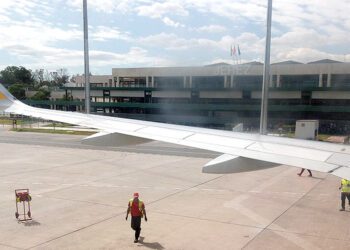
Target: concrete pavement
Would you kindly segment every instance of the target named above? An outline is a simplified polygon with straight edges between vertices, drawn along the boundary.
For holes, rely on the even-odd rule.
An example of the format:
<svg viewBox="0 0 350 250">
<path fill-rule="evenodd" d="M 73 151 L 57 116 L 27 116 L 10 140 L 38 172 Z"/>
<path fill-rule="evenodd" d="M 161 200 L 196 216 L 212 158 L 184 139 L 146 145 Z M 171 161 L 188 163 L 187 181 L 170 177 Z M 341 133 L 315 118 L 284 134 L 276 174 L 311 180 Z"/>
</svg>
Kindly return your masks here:
<svg viewBox="0 0 350 250">
<path fill-rule="evenodd" d="M 65 143 L 70 143 L 71 147 L 55 146 L 55 143 L 39 145 L 21 144 L 17 133 L 0 130 L 0 249 L 350 249 L 350 211 L 348 207 L 346 212 L 339 212 L 339 178 L 319 173 L 314 173 L 315 178 L 297 176 L 298 169 L 285 166 L 254 172 L 225 175 L 201 174 L 201 167 L 208 161 L 208 157 L 192 157 L 167 154 L 163 151 L 153 151 L 148 154 L 88 148 L 80 148 L 77 143 L 81 137 L 72 135 Z M 142 222 L 141 243 L 133 244 L 133 233 L 130 227 L 130 220 L 125 222 L 125 213 L 128 200 L 135 191 L 139 192 L 146 205 L 149 221 Z M 33 223 L 17 223 L 14 215 L 15 209 L 14 188 L 30 188 L 33 199 L 32 204 Z M 48 141 L 66 140 L 67 136 L 26 134 L 25 137 L 39 138 Z M 11 144 L 11 134 L 16 141 Z"/>
</svg>

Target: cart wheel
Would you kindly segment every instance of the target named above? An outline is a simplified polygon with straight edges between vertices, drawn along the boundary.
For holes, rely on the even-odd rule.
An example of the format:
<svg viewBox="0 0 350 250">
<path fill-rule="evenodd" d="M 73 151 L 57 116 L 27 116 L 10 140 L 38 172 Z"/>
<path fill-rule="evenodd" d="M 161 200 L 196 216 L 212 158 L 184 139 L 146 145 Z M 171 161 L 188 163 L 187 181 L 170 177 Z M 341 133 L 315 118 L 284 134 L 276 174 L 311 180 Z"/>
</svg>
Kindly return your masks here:
<svg viewBox="0 0 350 250">
<path fill-rule="evenodd" d="M 29 210 L 27 214 L 30 219 L 31 217 L 31 212 Z"/>
<path fill-rule="evenodd" d="M 18 219 L 19 215 L 17 211 L 15 214 L 16 219 Z"/>
</svg>

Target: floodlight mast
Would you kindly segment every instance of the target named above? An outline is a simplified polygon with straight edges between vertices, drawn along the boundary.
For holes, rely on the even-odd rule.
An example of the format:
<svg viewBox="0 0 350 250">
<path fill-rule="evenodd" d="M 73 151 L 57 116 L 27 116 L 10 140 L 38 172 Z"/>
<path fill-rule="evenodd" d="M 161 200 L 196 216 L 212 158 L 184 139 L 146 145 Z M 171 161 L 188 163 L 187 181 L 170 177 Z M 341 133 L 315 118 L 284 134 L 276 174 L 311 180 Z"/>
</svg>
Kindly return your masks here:
<svg viewBox="0 0 350 250">
<path fill-rule="evenodd" d="M 90 83 L 89 74 L 90 76 L 89 67 L 89 57 L 88 38 L 88 26 L 87 7 L 87 0 L 83 0 L 83 11 L 84 31 L 84 66 L 85 86 L 85 111 L 88 115 L 90 112 Z"/>
<path fill-rule="evenodd" d="M 267 132 L 267 117 L 268 111 L 267 113 L 268 105 L 268 94 L 270 78 L 270 60 L 271 38 L 271 32 L 272 10 L 272 0 L 268 0 L 267 15 L 267 24 L 266 37 L 265 58 L 264 64 L 263 81 L 262 89 L 261 106 L 260 127 L 260 134 L 266 134 Z"/>
</svg>

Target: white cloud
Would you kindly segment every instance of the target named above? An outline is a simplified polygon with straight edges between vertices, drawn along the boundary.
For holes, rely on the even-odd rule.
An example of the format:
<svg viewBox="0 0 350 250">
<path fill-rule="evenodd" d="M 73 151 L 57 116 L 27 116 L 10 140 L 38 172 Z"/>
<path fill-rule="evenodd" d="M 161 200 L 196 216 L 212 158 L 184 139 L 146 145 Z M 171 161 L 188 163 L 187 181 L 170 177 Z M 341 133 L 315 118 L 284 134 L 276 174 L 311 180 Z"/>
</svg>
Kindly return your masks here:
<svg viewBox="0 0 350 250">
<path fill-rule="evenodd" d="M 96 41 L 104 41 L 112 39 L 123 40 L 130 40 L 129 34 L 121 32 L 118 28 L 114 28 L 105 26 L 99 26 L 92 32 L 91 37 L 92 39 Z"/>
<path fill-rule="evenodd" d="M 161 18 L 164 16 L 169 14 L 183 16 L 187 16 L 190 14 L 189 13 L 184 7 L 181 3 L 174 1 L 165 1 L 163 2 L 156 2 L 151 4 L 141 5 L 136 8 L 137 14 L 141 16 L 144 16 L 152 18 Z"/>
<path fill-rule="evenodd" d="M 23 44 L 26 45 L 35 45 L 40 44 L 44 45 L 52 42 L 78 40 L 82 39 L 82 31 L 74 29 L 62 29 L 54 27 L 50 27 L 49 25 L 39 22 L 26 21 L 24 22 L 12 22 L 5 25 L 0 25 L 0 36 L 5 38 L 0 45 L 0 49 L 7 46 Z"/>
<path fill-rule="evenodd" d="M 94 10 L 98 12 L 112 13 L 117 12 L 122 13 L 126 13 L 134 10 L 135 4 L 139 1 L 127 0 L 117 0 L 119 1 L 111 0 L 91 0 L 87 2 L 87 4 L 88 8 Z M 82 11 L 83 7 L 83 5 L 82 0 L 66 0 L 66 4 L 71 7 L 78 11 Z"/>
<path fill-rule="evenodd" d="M 227 28 L 223 26 L 219 25 L 209 25 L 205 26 L 202 26 L 196 29 L 198 32 L 209 33 L 222 33 L 227 32 Z"/>
<path fill-rule="evenodd" d="M 163 17 L 165 18 L 162 18 L 163 23 L 169 26 L 177 28 L 178 27 L 184 27 L 184 25 L 183 25 L 178 22 L 176 22 L 167 17 Z"/>
<path fill-rule="evenodd" d="M 219 40 L 215 40 L 204 38 L 194 38 L 188 39 L 182 38 L 172 33 L 160 33 L 160 34 L 144 37 L 139 39 L 138 42 L 146 46 L 160 47 L 167 50 L 191 50 L 192 53 L 194 49 L 198 49 L 206 51 L 211 51 L 215 50 L 222 51 L 229 51 L 231 44 L 239 44 L 242 51 L 242 48 L 245 53 L 256 53 L 260 54 L 263 52 L 264 44 L 264 39 L 259 38 L 257 35 L 250 33 L 244 33 L 239 36 L 235 37 L 229 36 L 222 36 Z"/>
<path fill-rule="evenodd" d="M 82 27 L 78 24 L 68 24 L 68 27 L 73 28 L 79 28 Z"/>
<path fill-rule="evenodd" d="M 202 64 L 203 61 L 210 62 L 225 60 L 231 44 L 239 44 L 242 52 L 242 61 L 257 58 L 263 58 L 265 42 L 264 38 L 266 11 L 266 1 L 258 0 L 148 0 L 88 0 L 89 17 L 98 16 L 101 20 L 90 19 L 90 39 L 96 41 L 102 41 L 111 49 L 117 41 L 126 52 L 121 54 L 91 49 L 92 62 L 100 65 L 114 63 L 120 65 L 143 63 L 153 65 L 155 60 L 162 64 L 177 63 L 168 58 L 176 58 L 178 64 L 185 62 Z M 82 52 L 76 50 L 77 40 L 81 46 L 82 34 L 81 24 L 75 15 L 82 15 L 70 11 L 82 11 L 82 0 L 30 0 L 0 0 L 0 36 L 4 38 L 0 44 L 0 50 L 20 59 L 25 57 L 25 61 L 36 63 L 55 63 L 55 61 L 69 65 L 80 65 Z M 322 1 L 318 0 L 274 0 L 273 21 L 272 60 L 277 61 L 291 60 L 310 61 L 327 58 L 344 61 L 344 54 L 349 54 L 348 46 L 350 39 L 347 32 L 350 28 L 350 7 L 349 0 Z M 143 22 L 147 18 L 159 21 L 160 25 L 147 28 L 145 23 L 156 23 L 154 22 Z M 164 25 L 175 28 L 186 27 L 186 29 L 171 29 L 172 33 L 166 33 L 169 28 Z M 60 15 L 64 16 L 69 15 L 69 21 L 59 19 Z M 115 27 L 120 18 L 124 19 L 119 27 Z M 160 51 L 167 51 L 159 57 Z"/>
<path fill-rule="evenodd" d="M 189 42 L 185 39 L 181 38 L 174 34 L 160 33 L 161 34 L 146 36 L 148 37 L 142 37 L 137 41 L 141 44 L 149 46 L 157 47 L 161 47 L 165 49 L 174 50 L 182 50 L 187 49 L 190 47 Z"/>
</svg>

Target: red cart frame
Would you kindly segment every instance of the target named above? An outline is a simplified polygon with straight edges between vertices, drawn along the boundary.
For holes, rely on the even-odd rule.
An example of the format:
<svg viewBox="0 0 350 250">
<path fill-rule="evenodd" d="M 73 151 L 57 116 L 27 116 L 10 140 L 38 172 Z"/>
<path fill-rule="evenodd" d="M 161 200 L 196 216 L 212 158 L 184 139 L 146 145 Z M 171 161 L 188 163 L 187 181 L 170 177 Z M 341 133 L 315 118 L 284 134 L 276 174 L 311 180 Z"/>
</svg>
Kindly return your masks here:
<svg viewBox="0 0 350 250">
<path fill-rule="evenodd" d="M 29 189 L 17 189 L 15 190 L 16 204 L 16 209 L 15 216 L 18 221 L 25 221 L 32 220 L 31 215 L 30 205 L 31 197 L 29 194 Z M 18 203 L 22 203 L 23 205 L 23 214 L 19 213 L 19 207 Z M 27 204 L 27 209 L 28 211 L 26 213 L 26 202 Z M 22 217 L 22 218 L 19 217 L 23 216 Z"/>
</svg>

